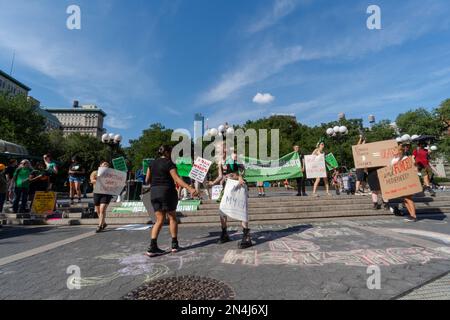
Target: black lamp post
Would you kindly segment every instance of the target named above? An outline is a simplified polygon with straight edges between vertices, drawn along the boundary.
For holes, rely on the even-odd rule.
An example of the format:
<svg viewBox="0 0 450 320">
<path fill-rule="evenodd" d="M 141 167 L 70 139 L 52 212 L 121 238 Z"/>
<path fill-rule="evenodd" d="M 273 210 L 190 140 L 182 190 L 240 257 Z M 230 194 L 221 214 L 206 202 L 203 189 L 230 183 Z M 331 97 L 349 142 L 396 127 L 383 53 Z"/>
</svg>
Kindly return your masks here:
<svg viewBox="0 0 450 320">
<path fill-rule="evenodd" d="M 122 140 L 122 136 L 118 134 L 111 133 L 109 134 L 105 133 L 102 137 L 102 142 L 110 147 L 110 158 L 109 160 L 112 165 L 113 158 L 115 149 L 119 146 Z"/>
</svg>

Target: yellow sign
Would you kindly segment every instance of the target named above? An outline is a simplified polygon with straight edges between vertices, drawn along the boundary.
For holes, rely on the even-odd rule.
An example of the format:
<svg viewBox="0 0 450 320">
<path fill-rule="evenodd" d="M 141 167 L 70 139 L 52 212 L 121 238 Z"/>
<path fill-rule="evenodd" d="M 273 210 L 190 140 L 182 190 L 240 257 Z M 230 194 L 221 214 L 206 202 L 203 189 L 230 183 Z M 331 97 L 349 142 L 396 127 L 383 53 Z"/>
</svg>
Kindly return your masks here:
<svg viewBox="0 0 450 320">
<path fill-rule="evenodd" d="M 43 215 L 52 213 L 54 211 L 56 203 L 56 193 L 54 192 L 36 192 L 34 198 L 31 213 L 39 215 Z"/>
</svg>

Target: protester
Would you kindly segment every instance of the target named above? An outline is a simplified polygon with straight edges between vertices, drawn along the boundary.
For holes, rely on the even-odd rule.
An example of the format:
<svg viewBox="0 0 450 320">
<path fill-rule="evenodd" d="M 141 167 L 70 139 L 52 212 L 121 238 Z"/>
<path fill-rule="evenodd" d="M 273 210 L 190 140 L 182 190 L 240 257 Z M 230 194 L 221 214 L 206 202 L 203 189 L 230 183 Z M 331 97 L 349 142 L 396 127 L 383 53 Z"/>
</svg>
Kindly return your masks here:
<svg viewBox="0 0 450 320">
<path fill-rule="evenodd" d="M 33 202 L 34 198 L 36 192 L 44 192 L 48 191 L 49 180 L 50 174 L 46 169 L 45 163 L 41 162 L 38 162 L 33 171 L 31 172 L 29 181 L 30 183 L 29 194 L 29 198 L 31 202 L 31 207 Z"/>
<path fill-rule="evenodd" d="M 48 191 L 52 191 L 53 189 L 53 187 L 56 182 L 56 177 L 58 173 L 58 168 L 56 164 L 53 160 L 51 155 L 49 154 L 47 154 L 43 156 L 43 157 L 47 171 L 49 176 Z"/>
<path fill-rule="evenodd" d="M 5 171 L 6 179 L 7 177 L 8 185 L 7 200 L 11 203 L 13 203 L 15 198 L 15 194 L 14 192 L 15 186 L 13 177 L 15 172 L 17 168 L 17 160 L 15 159 L 10 159 L 9 162 L 8 166 Z"/>
<path fill-rule="evenodd" d="M 365 186 L 367 179 L 367 169 L 357 169 L 356 172 L 356 176 L 357 180 L 356 185 L 356 191 L 355 195 L 365 195 Z M 366 143 L 366 138 L 362 135 L 360 135 L 358 143 L 358 145 L 361 145 Z"/>
<path fill-rule="evenodd" d="M 383 204 L 383 208 L 386 210 L 390 210 L 389 203 L 382 198 L 381 189 L 380 183 L 377 171 L 383 167 L 375 167 L 377 168 L 372 168 L 368 169 L 368 182 L 371 192 L 373 207 L 374 210 L 378 210 L 382 209 L 382 205 L 378 203 L 380 199 L 381 200 Z"/>
<path fill-rule="evenodd" d="M 4 203 L 5 203 L 7 195 L 8 189 L 8 184 L 7 179 L 5 173 L 6 166 L 4 164 L 0 163 L 0 215 L 3 211 Z"/>
<path fill-rule="evenodd" d="M 335 168 L 337 169 L 334 169 L 332 179 L 333 186 L 335 187 L 336 195 L 340 195 L 342 186 L 343 184 L 341 173 L 339 168 Z"/>
<path fill-rule="evenodd" d="M 97 215 L 99 220 L 99 224 L 96 230 L 96 234 L 105 230 L 107 226 L 106 221 L 106 216 L 107 208 L 110 203 L 112 199 L 112 195 L 94 193 L 93 197 L 94 199 L 94 204 Z M 95 190 L 95 185 L 97 181 L 98 175 L 98 170 L 91 172 L 90 178 L 90 182 Z M 100 168 L 110 168 L 110 164 L 105 161 L 100 164 Z"/>
<path fill-rule="evenodd" d="M 408 222 L 417 222 L 416 207 L 412 197 L 412 195 L 407 196 L 403 197 L 404 204 L 408 211 L 410 216 L 406 219 L 404 219 Z M 391 163 L 393 165 L 397 164 L 400 161 L 404 160 L 408 158 L 405 154 L 404 151 L 404 147 L 400 146 L 399 146 L 396 151 L 395 157 L 394 158 Z"/>
<path fill-rule="evenodd" d="M 225 146 L 221 146 L 220 155 L 218 160 L 218 176 L 216 180 L 210 183 L 211 186 L 218 184 L 223 184 L 223 190 L 225 190 L 226 181 L 229 179 L 239 181 L 239 183 L 242 187 L 246 187 L 246 184 L 244 180 L 245 169 L 243 165 L 238 163 L 237 158 L 237 153 L 233 151 L 230 161 L 225 161 L 226 157 L 226 153 Z M 250 248 L 252 245 L 249 226 L 248 222 L 242 222 L 241 224 L 243 228 L 243 236 L 242 240 L 237 244 L 240 249 Z M 227 217 L 224 213 L 220 213 L 220 218 L 222 230 L 220 238 L 218 242 L 219 244 L 223 244 L 230 241 L 227 229 Z"/>
<path fill-rule="evenodd" d="M 178 224 L 176 216 L 176 210 L 178 202 L 178 196 L 175 186 L 175 182 L 182 187 L 188 189 L 192 196 L 197 195 L 197 191 L 189 185 L 184 182 L 178 175 L 176 165 L 172 162 L 171 157 L 172 147 L 165 145 L 160 147 L 158 152 L 159 158 L 155 160 L 147 171 L 146 178 L 146 184 L 151 184 L 151 202 L 155 211 L 156 221 L 151 231 L 151 244 L 146 254 L 150 257 L 154 257 L 165 253 L 166 252 L 158 248 L 157 239 L 164 222 L 165 216 L 168 215 L 170 223 L 170 231 L 172 238 L 172 243 L 171 250 L 173 253 L 179 251 L 179 245 L 177 236 L 178 232 Z"/>
<path fill-rule="evenodd" d="M 296 178 L 297 188 L 297 196 L 307 196 L 306 191 L 306 174 L 305 159 L 304 154 L 300 151 L 300 147 L 297 145 L 293 146 L 294 152 L 298 153 L 301 165 L 302 177 Z"/>
<path fill-rule="evenodd" d="M 20 213 L 25 213 L 27 206 L 28 196 L 30 184 L 29 179 L 30 181 L 30 176 L 32 172 L 32 168 L 29 160 L 22 160 L 20 164 L 16 170 L 14 174 L 13 179 L 15 187 L 14 194 L 15 192 L 15 199 L 13 203 L 13 212 L 17 214 L 19 211 L 19 203 L 20 205 Z"/>
<path fill-rule="evenodd" d="M 317 147 L 312 154 L 312 155 L 316 156 L 325 155 L 324 149 L 325 147 L 325 143 L 323 142 L 319 142 L 317 146 Z M 313 195 L 316 197 L 320 196 L 316 193 L 316 192 L 320 182 L 320 178 L 317 178 L 314 184 L 313 191 Z M 328 177 L 322 179 L 325 185 L 327 195 L 329 196 L 331 195 L 329 192 L 329 186 Z"/>
<path fill-rule="evenodd" d="M 436 196 L 435 191 L 431 188 L 430 179 L 432 172 L 429 161 L 430 158 L 429 151 L 425 149 L 425 144 L 422 142 L 420 142 L 417 149 L 413 151 L 413 156 L 417 167 L 422 176 L 424 184 L 424 191 L 428 191 L 432 197 Z"/>
<path fill-rule="evenodd" d="M 257 184 L 258 197 L 264 197 L 266 196 L 265 192 L 264 183 L 263 181 L 258 181 Z"/>
<path fill-rule="evenodd" d="M 75 194 L 77 195 L 79 204 L 81 201 L 81 185 L 83 181 L 83 176 L 85 175 L 85 171 L 81 164 L 80 164 L 78 159 L 76 156 L 72 158 L 72 162 L 69 169 L 69 174 L 70 194 L 71 204 L 74 204 L 74 200 Z"/>
</svg>

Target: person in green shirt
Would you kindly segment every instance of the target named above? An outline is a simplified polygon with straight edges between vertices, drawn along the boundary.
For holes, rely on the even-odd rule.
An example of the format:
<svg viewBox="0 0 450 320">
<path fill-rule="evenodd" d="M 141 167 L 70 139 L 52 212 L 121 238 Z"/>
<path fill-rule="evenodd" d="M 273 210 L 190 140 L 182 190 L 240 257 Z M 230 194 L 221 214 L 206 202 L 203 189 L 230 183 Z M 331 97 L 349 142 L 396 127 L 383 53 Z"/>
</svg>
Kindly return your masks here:
<svg viewBox="0 0 450 320">
<path fill-rule="evenodd" d="M 20 213 L 25 213 L 27 206 L 28 197 L 30 184 L 30 176 L 33 170 L 31 164 L 28 160 L 22 160 L 19 166 L 16 170 L 13 177 L 15 184 L 15 194 L 16 196 L 13 205 L 13 212 L 18 214 L 19 210 L 19 202 L 20 204 Z"/>
</svg>

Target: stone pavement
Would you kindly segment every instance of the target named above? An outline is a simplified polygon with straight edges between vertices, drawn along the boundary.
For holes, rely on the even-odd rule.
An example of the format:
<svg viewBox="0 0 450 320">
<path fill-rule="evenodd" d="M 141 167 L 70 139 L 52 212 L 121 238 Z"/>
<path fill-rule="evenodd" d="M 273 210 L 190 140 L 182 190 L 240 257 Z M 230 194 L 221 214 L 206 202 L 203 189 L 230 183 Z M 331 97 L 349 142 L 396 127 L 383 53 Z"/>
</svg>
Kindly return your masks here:
<svg viewBox="0 0 450 320">
<path fill-rule="evenodd" d="M 237 242 L 241 237 L 241 230 L 232 227 L 232 242 L 222 245 L 215 244 L 221 228 L 201 227 L 180 227 L 179 239 L 184 251 L 150 259 L 143 255 L 149 241 L 148 231 L 118 231 L 111 227 L 104 233 L 94 235 L 92 227 L 57 227 L 51 228 L 5 227 L 0 230 L 0 258 L 7 259 L 12 256 L 25 252 L 24 256 L 14 262 L 0 264 L 0 299 L 119 299 L 145 282 L 172 276 L 193 275 L 216 279 L 230 285 L 237 299 L 290 299 L 294 300 L 311 299 L 394 299 L 405 293 L 420 295 L 423 291 L 410 291 L 450 272 L 450 228 L 447 215 L 429 216 L 417 223 L 408 223 L 399 217 L 377 218 L 341 219 L 310 221 L 297 225 L 277 225 L 251 226 L 255 246 L 246 250 L 237 250 Z M 380 289 L 368 289 L 368 283 L 374 273 L 367 273 L 370 266 L 377 266 L 380 271 Z M 165 226 L 158 242 L 164 250 L 170 246 L 169 230 Z M 450 290 L 446 277 L 433 288 L 430 292 Z M 71 273 L 79 268 L 80 276 Z M 50 249 L 44 246 L 54 244 Z"/>
</svg>

